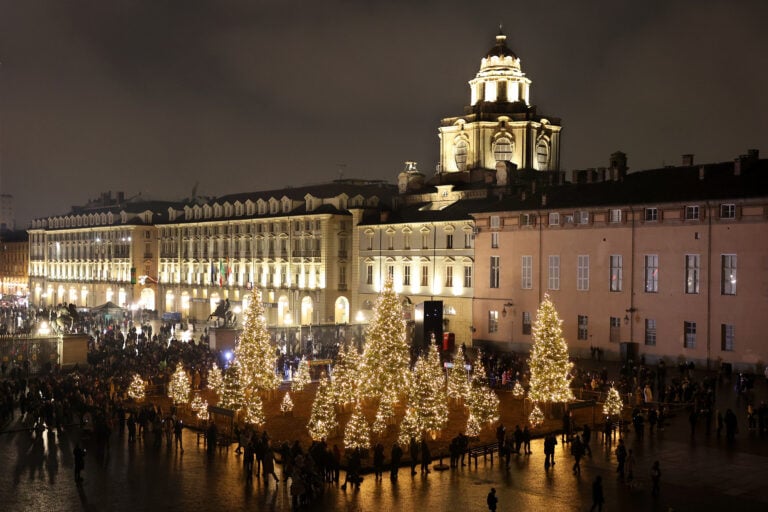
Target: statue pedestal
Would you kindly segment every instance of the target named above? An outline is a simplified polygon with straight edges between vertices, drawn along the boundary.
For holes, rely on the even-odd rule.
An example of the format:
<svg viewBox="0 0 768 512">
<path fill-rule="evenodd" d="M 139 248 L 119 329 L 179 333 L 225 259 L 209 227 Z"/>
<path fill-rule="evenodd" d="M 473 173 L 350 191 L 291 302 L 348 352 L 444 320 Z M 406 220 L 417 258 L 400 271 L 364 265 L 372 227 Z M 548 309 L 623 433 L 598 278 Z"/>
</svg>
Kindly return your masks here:
<svg viewBox="0 0 768 512">
<path fill-rule="evenodd" d="M 240 330 L 224 328 L 213 328 L 209 330 L 209 345 L 211 349 L 225 351 L 234 350 L 235 346 L 235 342 L 240 333 Z"/>
<path fill-rule="evenodd" d="M 88 336 L 83 334 L 76 334 L 74 335 L 65 335 L 62 337 L 60 358 L 59 360 L 62 367 L 67 368 L 77 365 L 83 366 L 87 364 L 88 346 Z"/>
</svg>

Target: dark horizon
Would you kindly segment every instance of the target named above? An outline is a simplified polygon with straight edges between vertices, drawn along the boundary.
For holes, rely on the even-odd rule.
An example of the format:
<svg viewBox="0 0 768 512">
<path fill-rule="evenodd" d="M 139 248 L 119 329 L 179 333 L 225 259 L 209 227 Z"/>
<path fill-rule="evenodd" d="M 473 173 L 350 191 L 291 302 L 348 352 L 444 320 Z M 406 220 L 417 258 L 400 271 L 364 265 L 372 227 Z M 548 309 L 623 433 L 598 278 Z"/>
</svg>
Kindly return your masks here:
<svg viewBox="0 0 768 512">
<path fill-rule="evenodd" d="M 13 194 L 17 228 L 25 228 L 32 218 L 64 213 L 110 190 L 153 199 L 177 200 L 189 196 L 194 186 L 204 196 L 327 182 L 340 177 L 394 181 L 405 160 L 416 160 L 421 171 L 431 176 L 438 158 L 437 128 L 442 117 L 461 115 L 469 99 L 468 81 L 473 78 L 501 23 L 532 84 L 531 101 L 543 114 L 563 119 L 562 170 L 606 166 L 612 151 L 626 152 L 631 171 L 681 164 L 681 154 L 694 153 L 696 163 L 729 161 L 766 140 L 768 103 L 763 90 L 768 78 L 761 53 L 768 43 L 761 21 L 768 17 L 768 4 L 757 1 L 608 2 L 595 0 L 513 6 L 496 0 L 473 5 L 453 0 L 417 2 L 324 2 L 227 0 L 220 2 L 73 2 L 0 0 L 0 193 Z"/>
</svg>

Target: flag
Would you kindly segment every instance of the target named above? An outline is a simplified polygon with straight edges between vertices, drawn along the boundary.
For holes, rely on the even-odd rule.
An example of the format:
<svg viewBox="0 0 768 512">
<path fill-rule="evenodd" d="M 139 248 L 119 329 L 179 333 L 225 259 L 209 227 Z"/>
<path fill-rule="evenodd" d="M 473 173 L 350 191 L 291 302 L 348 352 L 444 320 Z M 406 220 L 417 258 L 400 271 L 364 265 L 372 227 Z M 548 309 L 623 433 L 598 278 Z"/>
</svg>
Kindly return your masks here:
<svg viewBox="0 0 768 512">
<path fill-rule="evenodd" d="M 213 284 L 215 281 L 215 269 L 213 261 L 211 261 L 210 268 L 210 284 Z"/>
<path fill-rule="evenodd" d="M 219 286 L 223 286 L 224 281 L 225 269 L 224 264 L 222 260 L 219 260 Z"/>
</svg>

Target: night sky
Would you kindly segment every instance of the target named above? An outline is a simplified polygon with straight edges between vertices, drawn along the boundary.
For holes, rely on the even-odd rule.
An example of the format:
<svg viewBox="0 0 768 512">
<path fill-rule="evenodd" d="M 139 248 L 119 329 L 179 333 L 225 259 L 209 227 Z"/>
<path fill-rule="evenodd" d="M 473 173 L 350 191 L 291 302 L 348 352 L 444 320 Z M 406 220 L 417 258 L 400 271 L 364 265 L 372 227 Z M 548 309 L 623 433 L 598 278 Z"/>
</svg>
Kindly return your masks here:
<svg viewBox="0 0 768 512">
<path fill-rule="evenodd" d="M 316 0 L 312 1 L 258 0 L 0 0 L 0 110 L 1 192 L 14 194 L 17 227 L 24 228 L 32 218 L 64 213 L 109 189 L 152 199 L 182 199 L 199 183 L 198 194 L 213 195 L 324 182 L 340 177 L 394 180 L 406 160 L 417 160 L 422 171 L 431 176 L 438 159 L 437 127 L 441 118 L 461 114 L 469 99 L 468 81 L 475 76 L 482 56 L 493 44 L 500 22 L 532 85 L 531 97 L 541 113 L 563 119 L 562 165 L 565 170 L 606 165 L 611 151 L 626 151 L 631 169 L 644 169 L 679 163 L 681 153 L 694 153 L 697 163 L 731 160 L 751 147 L 765 151 L 768 131 L 768 1 L 553 0 L 538 2 L 443 0 Z"/>
</svg>

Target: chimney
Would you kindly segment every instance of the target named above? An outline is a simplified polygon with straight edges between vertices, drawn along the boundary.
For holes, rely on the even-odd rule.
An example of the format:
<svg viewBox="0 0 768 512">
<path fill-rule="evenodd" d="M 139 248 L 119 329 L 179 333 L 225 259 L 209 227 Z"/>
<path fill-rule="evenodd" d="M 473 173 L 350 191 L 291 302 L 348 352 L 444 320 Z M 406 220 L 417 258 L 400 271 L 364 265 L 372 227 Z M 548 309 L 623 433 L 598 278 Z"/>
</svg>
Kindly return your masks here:
<svg viewBox="0 0 768 512">
<path fill-rule="evenodd" d="M 542 194 L 541 199 L 541 205 L 542 207 L 546 207 L 547 203 L 547 196 L 546 194 Z"/>
<path fill-rule="evenodd" d="M 734 176 L 741 176 L 742 159 L 740 158 L 735 158 L 734 161 Z"/>
<path fill-rule="evenodd" d="M 682 155 L 682 166 L 693 166 L 694 164 L 694 154 L 686 154 Z"/>
<path fill-rule="evenodd" d="M 699 169 L 699 180 L 704 180 L 706 173 L 705 167 L 704 166 L 700 166 Z"/>
</svg>

